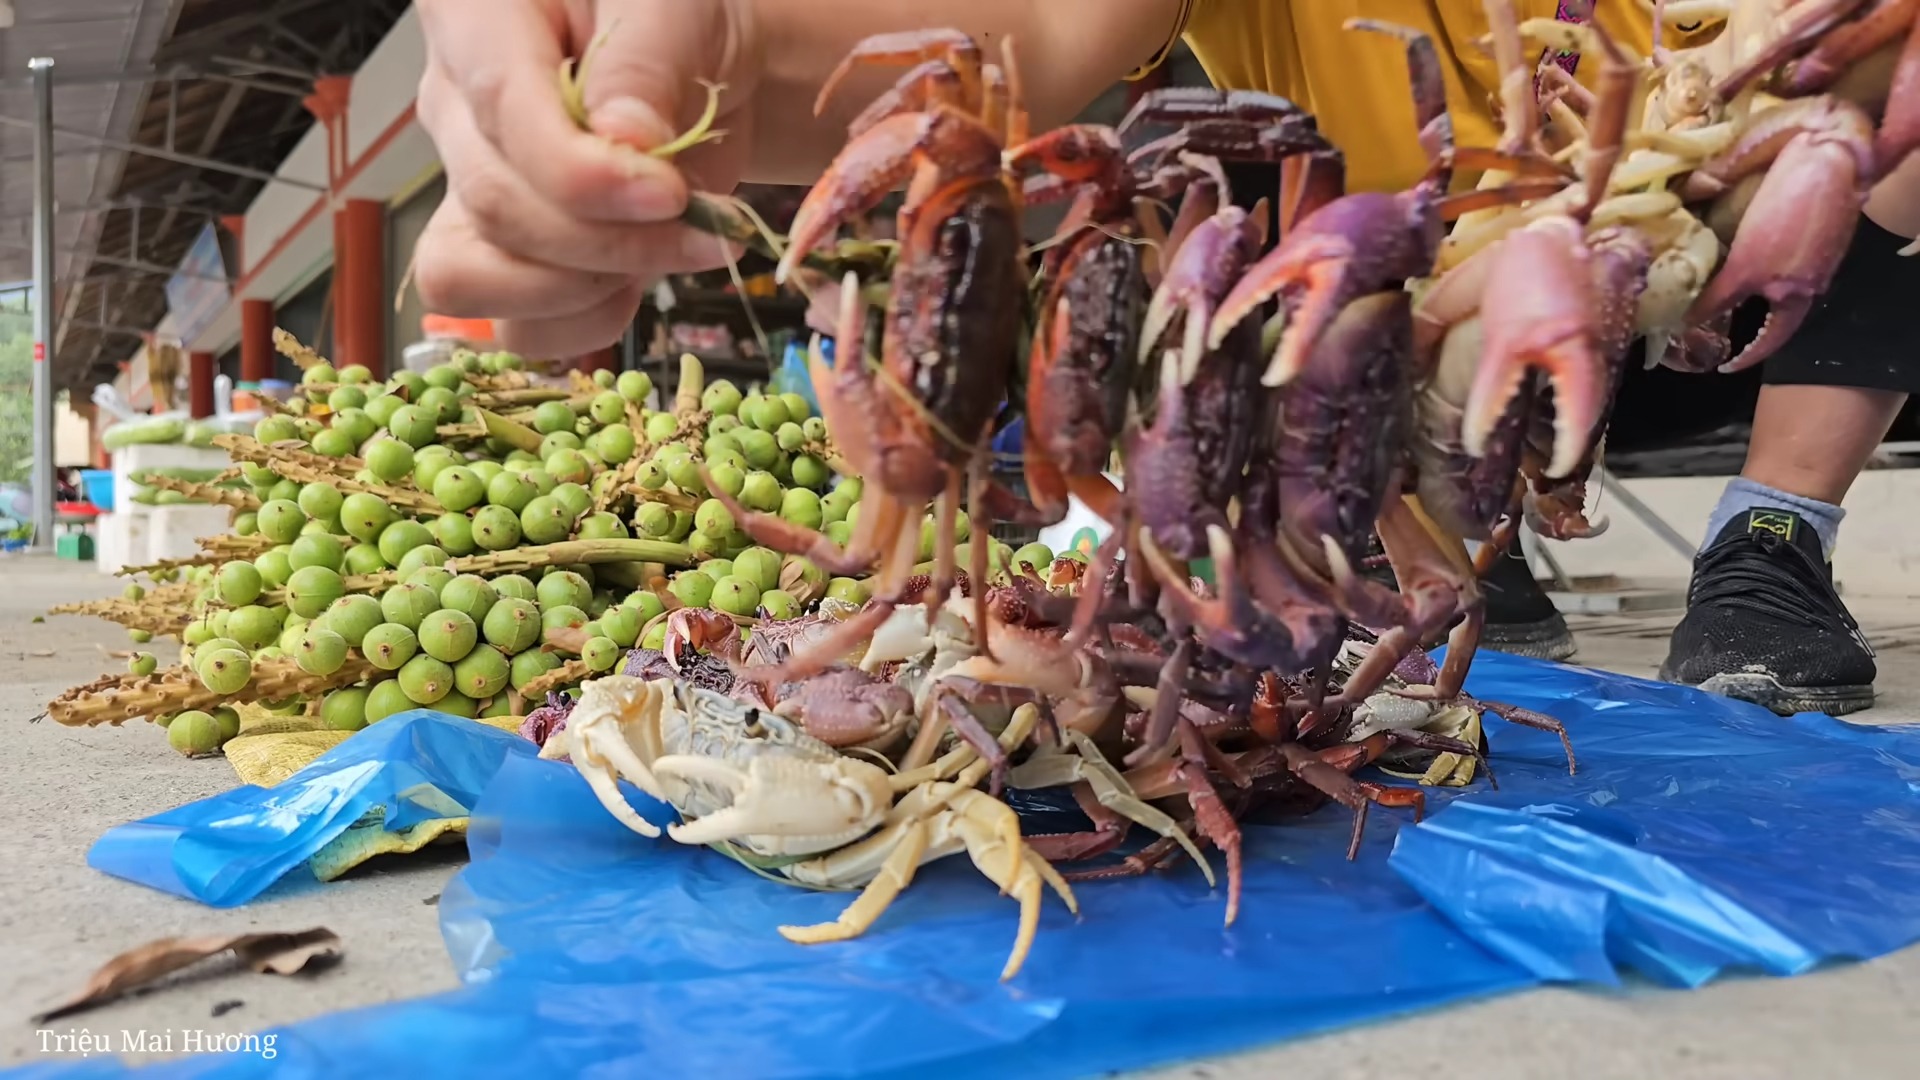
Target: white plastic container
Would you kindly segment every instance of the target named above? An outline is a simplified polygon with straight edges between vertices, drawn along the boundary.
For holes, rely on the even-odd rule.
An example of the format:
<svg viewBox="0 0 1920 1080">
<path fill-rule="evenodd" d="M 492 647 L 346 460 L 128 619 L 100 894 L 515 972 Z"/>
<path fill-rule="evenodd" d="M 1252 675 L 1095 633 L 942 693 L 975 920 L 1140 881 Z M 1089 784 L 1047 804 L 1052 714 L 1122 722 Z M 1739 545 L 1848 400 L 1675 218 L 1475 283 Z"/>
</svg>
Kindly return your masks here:
<svg viewBox="0 0 1920 1080">
<path fill-rule="evenodd" d="M 141 514 L 157 508 L 134 502 L 132 498 L 139 486 L 131 478 L 131 473 L 150 468 L 183 468 L 223 470 L 230 466 L 231 460 L 227 452 L 219 448 L 202 448 L 176 444 L 134 444 L 126 447 L 112 455 L 112 470 L 114 474 L 114 505 L 117 513 Z"/>
<path fill-rule="evenodd" d="M 146 548 L 140 564 L 190 557 L 201 552 L 196 540 L 205 537 L 224 534 L 229 531 L 229 508 L 215 505 L 181 504 L 177 505 L 153 507 L 149 516 Z"/>
</svg>

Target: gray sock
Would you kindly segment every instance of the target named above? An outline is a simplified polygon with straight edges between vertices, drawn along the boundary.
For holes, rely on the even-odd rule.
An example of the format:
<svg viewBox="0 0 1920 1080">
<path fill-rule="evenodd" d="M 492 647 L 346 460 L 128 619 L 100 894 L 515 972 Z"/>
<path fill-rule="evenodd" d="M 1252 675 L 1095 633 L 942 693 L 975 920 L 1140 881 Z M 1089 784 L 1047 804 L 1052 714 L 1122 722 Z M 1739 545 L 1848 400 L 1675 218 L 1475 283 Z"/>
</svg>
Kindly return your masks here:
<svg viewBox="0 0 1920 1080">
<path fill-rule="evenodd" d="M 1837 531 L 1845 512 L 1842 507 L 1821 501 L 1784 492 L 1742 477 L 1737 477 L 1728 483 L 1708 522 L 1705 544 L 1712 544 L 1729 522 L 1739 515 L 1753 509 L 1786 511 L 1798 515 L 1819 537 L 1825 553 L 1830 560 L 1837 538 Z"/>
</svg>

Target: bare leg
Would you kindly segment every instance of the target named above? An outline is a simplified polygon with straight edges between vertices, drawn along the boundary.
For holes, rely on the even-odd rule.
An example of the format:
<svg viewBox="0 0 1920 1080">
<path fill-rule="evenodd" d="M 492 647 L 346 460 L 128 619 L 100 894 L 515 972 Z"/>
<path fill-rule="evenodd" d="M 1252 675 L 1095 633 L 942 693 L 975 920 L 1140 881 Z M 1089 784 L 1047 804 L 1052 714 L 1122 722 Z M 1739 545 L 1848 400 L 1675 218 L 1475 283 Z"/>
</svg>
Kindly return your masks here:
<svg viewBox="0 0 1920 1080">
<path fill-rule="evenodd" d="M 1904 404 L 1907 395 L 1891 391 L 1832 386 L 1766 385 L 1760 392 L 1747 459 L 1741 474 L 1745 478 L 1794 495 L 1839 505 Z"/>
</svg>

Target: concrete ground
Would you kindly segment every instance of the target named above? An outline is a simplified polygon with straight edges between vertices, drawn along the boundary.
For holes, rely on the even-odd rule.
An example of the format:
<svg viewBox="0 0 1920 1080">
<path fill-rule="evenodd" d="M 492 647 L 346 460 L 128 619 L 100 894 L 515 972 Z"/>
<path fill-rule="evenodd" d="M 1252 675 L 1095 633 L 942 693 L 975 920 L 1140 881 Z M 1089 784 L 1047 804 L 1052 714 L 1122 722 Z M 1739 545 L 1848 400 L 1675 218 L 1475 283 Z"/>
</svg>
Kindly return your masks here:
<svg viewBox="0 0 1920 1080">
<path fill-rule="evenodd" d="M 114 594 L 118 585 L 86 567 L 14 556 L 0 559 L 0 740 L 7 764 L 0 780 L 0 1018 L 0 1067 L 46 1061 L 40 1029 L 26 1018 L 75 992 L 104 959 L 154 937 L 331 927 L 345 940 L 345 963 L 310 980 L 239 973 L 198 979 L 45 1026 L 57 1033 L 81 1029 L 118 1038 L 122 1029 L 242 1033 L 346 1008 L 441 991 L 456 985 L 437 930 L 435 904 L 464 849 L 377 860 L 333 886 L 232 910 L 214 910 L 105 876 L 85 866 L 85 851 L 105 829 L 232 787 L 235 774 L 221 759 L 187 761 L 166 748 L 162 731 L 142 723 L 121 728 L 73 729 L 28 721 L 58 691 L 124 665 L 108 651 L 129 648 L 119 629 L 95 620 L 65 617 L 30 621 L 51 604 Z M 1734 979 L 1695 992 L 1544 990 L 1426 1014 L 1155 1073 L 1160 1078 L 1476 1076 L 1482 1080 L 1542 1077 L 1907 1077 L 1920 1074 L 1920 948 L 1880 960 L 1789 979 Z M 1920 628 L 1907 601 L 1850 599 L 1880 652 L 1882 705 L 1854 719 L 1891 724 L 1920 718 Z M 1646 676 L 1657 666 L 1673 612 L 1580 619 L 1581 663 Z"/>
</svg>

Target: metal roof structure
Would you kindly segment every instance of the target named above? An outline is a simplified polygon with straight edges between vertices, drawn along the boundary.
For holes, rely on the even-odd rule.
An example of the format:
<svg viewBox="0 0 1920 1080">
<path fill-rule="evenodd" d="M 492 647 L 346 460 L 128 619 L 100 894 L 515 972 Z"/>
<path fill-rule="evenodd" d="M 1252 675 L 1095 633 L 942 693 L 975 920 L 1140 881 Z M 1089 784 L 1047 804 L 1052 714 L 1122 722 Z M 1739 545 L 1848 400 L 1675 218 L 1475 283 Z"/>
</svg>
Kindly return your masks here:
<svg viewBox="0 0 1920 1080">
<path fill-rule="evenodd" d="M 112 375 L 166 313 L 165 282 L 209 221 L 243 212 L 313 122 L 303 103 L 318 76 L 352 73 L 405 11 L 407 0 L 12 0 L 14 23 L 0 32 L 0 281 L 30 276 L 33 144 L 28 59 L 52 56 L 56 167 L 56 326 L 53 375 L 59 388 L 83 389 Z"/>
</svg>

